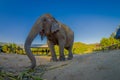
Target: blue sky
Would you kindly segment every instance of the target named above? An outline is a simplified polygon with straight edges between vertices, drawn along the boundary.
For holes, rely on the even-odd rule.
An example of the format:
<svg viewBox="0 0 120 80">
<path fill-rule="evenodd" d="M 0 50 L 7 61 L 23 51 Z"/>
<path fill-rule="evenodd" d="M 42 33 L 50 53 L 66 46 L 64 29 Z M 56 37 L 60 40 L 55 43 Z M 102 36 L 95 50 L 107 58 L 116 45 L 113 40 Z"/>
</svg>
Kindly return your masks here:
<svg viewBox="0 0 120 80">
<path fill-rule="evenodd" d="M 118 0 L 0 0 L 0 42 L 9 42 L 20 43 L 24 43 L 27 36 L 32 26 L 38 17 L 46 13 L 50 13 L 51 14 L 59 21 L 67 25 L 74 31 L 75 35 L 75 41 L 79 42 L 78 41 L 86 43 L 94 43 L 98 42 L 104 37 L 109 37 L 112 32 L 115 31 L 116 27 L 120 24 L 120 1 Z M 42 41 L 41 40 L 39 36 L 37 36 L 34 41 L 33 43 L 46 43 L 46 40 Z"/>
</svg>

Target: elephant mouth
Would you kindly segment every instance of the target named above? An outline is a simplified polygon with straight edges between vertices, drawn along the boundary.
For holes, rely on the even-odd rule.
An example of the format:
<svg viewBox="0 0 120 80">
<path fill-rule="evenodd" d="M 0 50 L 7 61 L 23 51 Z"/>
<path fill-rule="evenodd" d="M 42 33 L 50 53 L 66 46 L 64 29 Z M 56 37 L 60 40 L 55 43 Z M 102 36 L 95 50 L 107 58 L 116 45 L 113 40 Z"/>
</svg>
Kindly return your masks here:
<svg viewBox="0 0 120 80">
<path fill-rule="evenodd" d="M 49 33 L 44 31 L 43 29 L 40 33 L 41 36 L 48 36 L 49 34 Z"/>
</svg>

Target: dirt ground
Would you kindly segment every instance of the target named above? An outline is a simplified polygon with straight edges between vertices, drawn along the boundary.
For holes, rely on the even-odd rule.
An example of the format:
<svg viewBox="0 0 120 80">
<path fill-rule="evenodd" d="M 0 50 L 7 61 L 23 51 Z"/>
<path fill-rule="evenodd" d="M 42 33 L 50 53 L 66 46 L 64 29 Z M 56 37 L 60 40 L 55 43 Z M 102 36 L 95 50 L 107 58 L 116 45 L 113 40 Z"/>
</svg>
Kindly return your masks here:
<svg viewBox="0 0 120 80">
<path fill-rule="evenodd" d="M 40 56 L 36 56 L 37 65 L 36 69 L 37 68 L 41 65 L 46 65 L 43 67 L 46 67 L 46 70 L 42 76 L 43 79 L 48 80 L 120 80 L 120 50 L 113 50 L 113 51 L 95 52 L 93 54 L 79 55 L 74 55 L 74 56 L 73 60 L 67 60 L 62 62 L 58 61 L 59 62 L 50 62 L 50 57 Z M 16 73 L 20 72 L 26 69 L 28 69 L 31 64 L 27 56 L 25 55 L 11 54 L 7 54 L 1 53 L 0 56 L 0 69 L 11 72 Z M 39 73 L 39 70 L 38 71 Z"/>
</svg>

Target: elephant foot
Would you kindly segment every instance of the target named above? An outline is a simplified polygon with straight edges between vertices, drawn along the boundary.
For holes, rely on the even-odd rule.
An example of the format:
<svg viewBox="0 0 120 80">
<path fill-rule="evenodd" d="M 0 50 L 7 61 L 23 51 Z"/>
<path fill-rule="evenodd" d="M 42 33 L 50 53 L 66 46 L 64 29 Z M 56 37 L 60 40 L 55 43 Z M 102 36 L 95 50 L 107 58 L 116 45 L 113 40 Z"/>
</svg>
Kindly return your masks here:
<svg viewBox="0 0 120 80">
<path fill-rule="evenodd" d="M 65 61 L 65 57 L 59 57 L 59 61 Z"/>
<path fill-rule="evenodd" d="M 67 59 L 69 60 L 72 60 L 73 56 L 72 54 L 70 57 L 69 55 Z"/>
<path fill-rule="evenodd" d="M 49 60 L 54 62 L 59 60 L 56 58 L 52 58 Z"/>
<path fill-rule="evenodd" d="M 72 60 L 73 57 L 68 57 L 67 60 Z"/>
</svg>

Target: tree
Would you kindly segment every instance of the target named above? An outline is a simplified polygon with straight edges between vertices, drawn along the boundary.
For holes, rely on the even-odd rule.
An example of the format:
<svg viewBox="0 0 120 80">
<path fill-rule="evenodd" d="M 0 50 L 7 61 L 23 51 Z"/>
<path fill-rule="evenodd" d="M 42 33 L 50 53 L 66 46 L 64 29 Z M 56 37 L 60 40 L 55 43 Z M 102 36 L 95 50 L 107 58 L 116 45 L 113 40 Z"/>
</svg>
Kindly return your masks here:
<svg viewBox="0 0 120 80">
<path fill-rule="evenodd" d="M 7 53 L 8 51 L 8 45 L 3 45 L 2 50 L 3 52 Z"/>
<path fill-rule="evenodd" d="M 110 38 L 102 38 L 100 42 L 101 46 L 103 49 L 107 47 L 115 44 L 119 44 L 119 41 L 116 39 L 112 37 L 108 37 Z"/>
<path fill-rule="evenodd" d="M 4 53 L 13 53 L 24 54 L 24 53 L 23 49 L 19 46 L 18 46 L 14 43 L 11 43 L 3 45 L 2 50 Z"/>
<path fill-rule="evenodd" d="M 102 47 L 103 48 L 107 47 L 109 44 L 109 42 L 107 38 L 102 38 L 100 42 L 100 43 Z"/>
<path fill-rule="evenodd" d="M 115 38 L 116 34 L 116 32 L 113 32 L 110 36 L 110 37 Z"/>
</svg>

